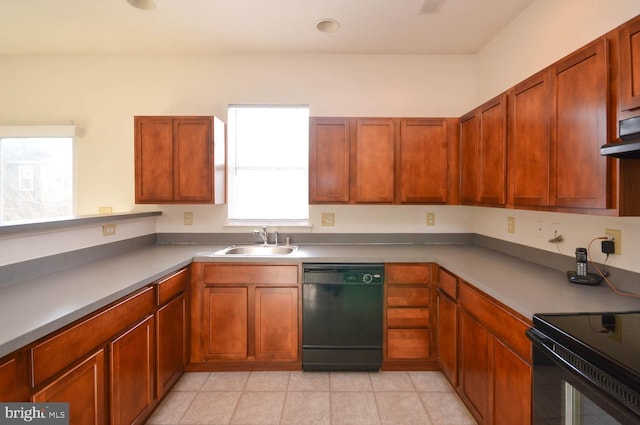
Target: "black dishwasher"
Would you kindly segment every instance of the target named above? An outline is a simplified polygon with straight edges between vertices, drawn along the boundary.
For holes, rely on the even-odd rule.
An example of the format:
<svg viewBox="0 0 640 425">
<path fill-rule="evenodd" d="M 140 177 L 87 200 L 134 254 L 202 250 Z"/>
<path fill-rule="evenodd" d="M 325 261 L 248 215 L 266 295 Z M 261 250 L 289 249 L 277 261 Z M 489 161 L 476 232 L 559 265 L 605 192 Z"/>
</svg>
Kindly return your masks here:
<svg viewBox="0 0 640 425">
<path fill-rule="evenodd" d="M 312 371 L 361 371 L 365 370 L 376 371 L 380 369 L 382 360 L 383 298 L 384 264 L 322 264 L 303 264 L 303 333 L 302 362 L 303 370 Z"/>
</svg>

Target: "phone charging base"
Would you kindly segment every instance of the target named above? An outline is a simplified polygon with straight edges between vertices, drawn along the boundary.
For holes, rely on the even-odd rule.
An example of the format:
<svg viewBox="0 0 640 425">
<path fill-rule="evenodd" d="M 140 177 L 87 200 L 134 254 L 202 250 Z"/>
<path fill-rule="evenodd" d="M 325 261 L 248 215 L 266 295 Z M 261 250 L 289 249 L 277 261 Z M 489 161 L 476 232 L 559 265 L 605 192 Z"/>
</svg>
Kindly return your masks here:
<svg viewBox="0 0 640 425">
<path fill-rule="evenodd" d="M 589 273 L 585 276 L 581 275 L 577 275 L 575 271 L 567 271 L 567 277 L 569 282 L 577 284 L 588 285 L 593 285 L 591 286 L 599 285 L 602 281 L 602 277 L 599 275 L 593 273 Z"/>
</svg>

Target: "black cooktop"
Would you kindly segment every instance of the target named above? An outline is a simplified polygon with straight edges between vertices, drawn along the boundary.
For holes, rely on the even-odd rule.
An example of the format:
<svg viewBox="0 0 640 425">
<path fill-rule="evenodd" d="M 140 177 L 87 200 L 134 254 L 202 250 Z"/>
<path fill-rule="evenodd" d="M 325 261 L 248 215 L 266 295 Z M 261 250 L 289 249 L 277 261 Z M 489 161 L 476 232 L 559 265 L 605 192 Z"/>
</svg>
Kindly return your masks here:
<svg viewBox="0 0 640 425">
<path fill-rule="evenodd" d="M 620 376 L 631 376 L 640 377 L 640 311 L 632 312 L 600 313 L 558 314 L 544 314 L 534 315 L 534 327 L 567 348 L 603 369 Z"/>
</svg>

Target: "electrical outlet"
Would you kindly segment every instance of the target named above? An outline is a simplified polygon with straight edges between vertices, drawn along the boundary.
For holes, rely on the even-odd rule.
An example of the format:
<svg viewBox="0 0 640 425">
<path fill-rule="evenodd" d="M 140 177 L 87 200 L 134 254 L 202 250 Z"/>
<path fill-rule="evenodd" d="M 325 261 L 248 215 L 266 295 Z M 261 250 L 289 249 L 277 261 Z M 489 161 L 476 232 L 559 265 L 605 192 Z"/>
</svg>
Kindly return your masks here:
<svg viewBox="0 0 640 425">
<path fill-rule="evenodd" d="M 621 231 L 616 229 L 605 229 L 605 234 L 611 238 L 614 242 L 614 254 L 616 255 L 620 255 L 621 253 Z"/>
<path fill-rule="evenodd" d="M 510 233 L 514 234 L 516 230 L 515 225 L 515 217 L 508 217 L 507 228 L 507 232 Z"/>
<path fill-rule="evenodd" d="M 184 217 L 183 219 L 184 225 L 193 225 L 193 212 L 184 212 Z"/>
<path fill-rule="evenodd" d="M 111 214 L 112 212 L 112 207 L 104 206 L 103 207 L 99 207 L 99 214 Z"/>
<path fill-rule="evenodd" d="M 106 224 L 102 226 L 103 232 L 103 236 L 110 236 L 115 235 L 116 231 L 116 224 Z"/>
<path fill-rule="evenodd" d="M 322 213 L 321 216 L 321 225 L 324 226 L 334 226 L 335 224 L 335 213 Z"/>
<path fill-rule="evenodd" d="M 544 239 L 545 224 L 544 220 L 538 220 L 536 226 L 536 233 L 538 238 L 540 239 Z"/>
<path fill-rule="evenodd" d="M 435 226 L 435 212 L 427 212 L 426 215 L 426 226 Z"/>
</svg>

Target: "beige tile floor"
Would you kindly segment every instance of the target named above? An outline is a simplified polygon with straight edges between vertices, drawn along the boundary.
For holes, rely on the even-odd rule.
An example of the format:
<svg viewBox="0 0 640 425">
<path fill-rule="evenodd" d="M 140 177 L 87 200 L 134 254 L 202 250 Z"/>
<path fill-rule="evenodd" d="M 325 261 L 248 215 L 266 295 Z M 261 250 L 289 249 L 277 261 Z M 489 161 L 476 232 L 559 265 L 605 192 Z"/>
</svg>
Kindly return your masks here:
<svg viewBox="0 0 640 425">
<path fill-rule="evenodd" d="M 148 421 L 148 425 L 207 424 L 260 425 L 349 425 L 467 425 L 476 423 L 441 372 L 307 372 L 234 372 L 188 373 L 177 383 Z"/>
</svg>

